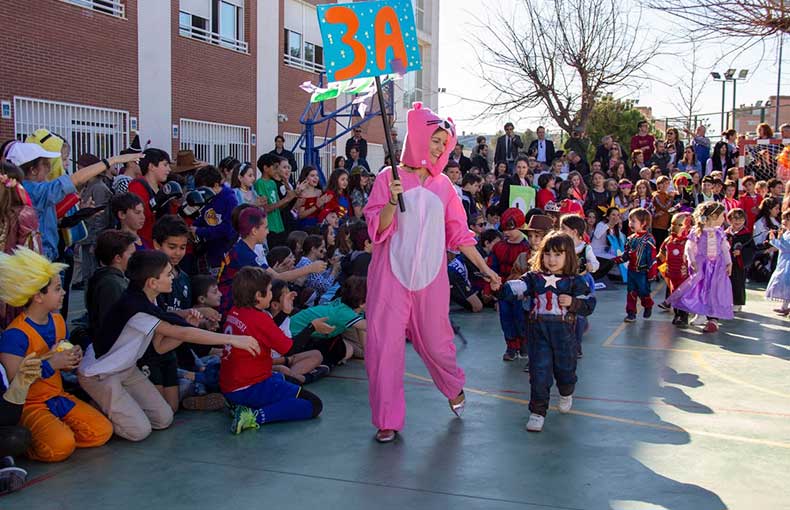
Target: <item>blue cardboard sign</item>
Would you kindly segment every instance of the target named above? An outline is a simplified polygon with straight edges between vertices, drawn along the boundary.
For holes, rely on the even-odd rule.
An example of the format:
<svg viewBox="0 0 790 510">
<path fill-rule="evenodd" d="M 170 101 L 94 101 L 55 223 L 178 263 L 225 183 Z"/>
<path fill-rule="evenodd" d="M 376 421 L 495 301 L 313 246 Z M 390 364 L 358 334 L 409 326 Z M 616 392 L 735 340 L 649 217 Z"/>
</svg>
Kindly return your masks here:
<svg viewBox="0 0 790 510">
<path fill-rule="evenodd" d="M 316 6 L 324 47 L 324 62 L 329 82 L 333 82 L 419 70 L 422 66 L 412 4 L 410 0 L 382 0 L 337 4 L 325 4 Z"/>
</svg>

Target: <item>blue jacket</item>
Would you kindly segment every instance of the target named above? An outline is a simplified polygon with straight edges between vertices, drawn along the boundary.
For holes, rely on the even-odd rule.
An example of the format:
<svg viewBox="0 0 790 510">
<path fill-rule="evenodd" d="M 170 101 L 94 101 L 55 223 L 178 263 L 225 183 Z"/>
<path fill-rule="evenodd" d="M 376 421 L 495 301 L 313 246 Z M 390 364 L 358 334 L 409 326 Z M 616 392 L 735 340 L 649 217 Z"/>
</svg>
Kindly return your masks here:
<svg viewBox="0 0 790 510">
<path fill-rule="evenodd" d="M 202 212 L 200 217 L 194 223 L 197 237 L 207 245 L 207 257 L 210 268 L 219 267 L 226 252 L 230 249 L 239 236 L 233 229 L 231 222 L 232 211 L 238 204 L 234 190 L 224 185 L 222 189 Z"/>
</svg>

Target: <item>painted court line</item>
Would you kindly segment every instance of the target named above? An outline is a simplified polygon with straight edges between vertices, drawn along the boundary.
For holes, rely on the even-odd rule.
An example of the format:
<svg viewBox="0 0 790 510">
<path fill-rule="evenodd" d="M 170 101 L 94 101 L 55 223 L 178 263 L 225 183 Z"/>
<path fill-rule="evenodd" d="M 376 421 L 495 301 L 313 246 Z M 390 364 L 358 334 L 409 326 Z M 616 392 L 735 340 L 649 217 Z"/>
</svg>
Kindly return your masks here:
<svg viewBox="0 0 790 510">
<path fill-rule="evenodd" d="M 685 429 L 677 426 L 660 424 L 587 412 L 571 409 L 570 414 L 601 420 L 654 429 L 709 437 L 751 444 L 790 449 L 790 443 L 786 442 L 768 440 L 694 429 Z M 497 394 L 477 389 L 465 387 L 464 391 L 473 394 L 516 403 L 522 405 L 529 405 L 529 400 Z M 429 378 L 406 372 L 407 377 L 427 382 L 433 381 Z M 557 411 L 557 407 L 551 406 L 550 410 Z"/>
<path fill-rule="evenodd" d="M 733 383 L 739 386 L 747 387 L 760 392 L 780 397 L 785 399 L 790 398 L 790 394 L 761 387 L 727 374 L 715 368 L 703 357 L 701 353 L 697 352 L 693 354 L 694 360 L 703 368 L 718 377 Z"/>
</svg>

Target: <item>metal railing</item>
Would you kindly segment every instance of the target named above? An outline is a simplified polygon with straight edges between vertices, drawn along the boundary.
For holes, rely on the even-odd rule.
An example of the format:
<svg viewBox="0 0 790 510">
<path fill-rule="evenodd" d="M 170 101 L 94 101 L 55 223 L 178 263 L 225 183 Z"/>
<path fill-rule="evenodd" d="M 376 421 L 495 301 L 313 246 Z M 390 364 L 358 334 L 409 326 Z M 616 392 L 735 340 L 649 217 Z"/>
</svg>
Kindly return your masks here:
<svg viewBox="0 0 790 510">
<path fill-rule="evenodd" d="M 17 140 L 23 140 L 38 129 L 45 128 L 63 138 L 71 146 L 70 161 L 64 161 L 64 166 L 69 173 L 77 168 L 75 163 L 81 154 L 90 153 L 102 158 L 116 155 L 129 144 L 129 112 L 127 111 L 25 97 L 14 97 L 14 135 Z"/>
<path fill-rule="evenodd" d="M 295 57 L 287 53 L 284 56 L 284 63 L 291 66 L 295 67 L 311 72 L 320 73 L 325 71 L 325 66 L 311 61 L 296 57 Z"/>
<path fill-rule="evenodd" d="M 231 156 L 243 162 L 250 160 L 250 139 L 251 131 L 249 127 L 181 118 L 179 124 L 179 146 L 181 150 L 192 150 L 197 159 L 216 165 L 225 157 Z"/>
<path fill-rule="evenodd" d="M 61 1 L 91 10 L 116 17 L 123 18 L 125 17 L 125 4 L 120 0 L 61 0 Z"/>
<path fill-rule="evenodd" d="M 224 37 L 217 33 L 191 26 L 183 25 L 179 24 L 179 35 L 185 37 L 230 49 L 242 53 L 248 54 L 248 43 L 245 41 L 234 39 Z"/>
</svg>

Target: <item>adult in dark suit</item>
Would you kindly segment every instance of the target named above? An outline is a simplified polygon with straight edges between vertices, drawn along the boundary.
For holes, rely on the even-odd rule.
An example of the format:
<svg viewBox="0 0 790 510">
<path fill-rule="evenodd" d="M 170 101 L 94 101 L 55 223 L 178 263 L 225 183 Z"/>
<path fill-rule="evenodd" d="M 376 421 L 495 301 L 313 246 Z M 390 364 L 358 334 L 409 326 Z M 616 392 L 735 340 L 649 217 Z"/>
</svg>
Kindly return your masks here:
<svg viewBox="0 0 790 510">
<path fill-rule="evenodd" d="M 457 143 L 454 150 L 450 155 L 450 159 L 458 163 L 459 167 L 463 176 L 466 174 L 472 166 L 472 162 L 470 158 L 466 157 L 463 153 L 464 144 Z"/>
<path fill-rule="evenodd" d="M 542 165 L 544 169 L 549 167 L 555 158 L 555 150 L 553 142 L 545 139 L 545 127 L 539 126 L 537 129 L 537 139 L 531 142 L 527 152 L 531 156 L 535 157 L 538 162 Z"/>
<path fill-rule="evenodd" d="M 353 129 L 353 136 L 347 140 L 345 150 L 346 160 L 351 159 L 351 147 L 357 147 L 359 154 L 359 158 L 366 160 L 368 152 L 367 141 L 362 136 L 362 130 L 359 126 Z"/>
<path fill-rule="evenodd" d="M 514 164 L 519 155 L 519 149 L 523 147 L 523 143 L 520 137 L 514 133 L 514 126 L 510 121 L 504 125 L 505 134 L 497 139 L 494 161 L 496 163 L 503 161 L 507 163 L 509 172 L 512 172 Z"/>
</svg>

